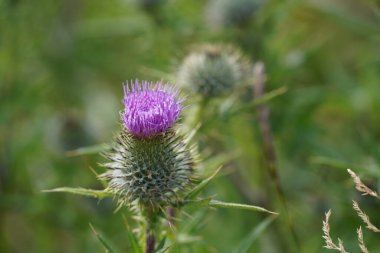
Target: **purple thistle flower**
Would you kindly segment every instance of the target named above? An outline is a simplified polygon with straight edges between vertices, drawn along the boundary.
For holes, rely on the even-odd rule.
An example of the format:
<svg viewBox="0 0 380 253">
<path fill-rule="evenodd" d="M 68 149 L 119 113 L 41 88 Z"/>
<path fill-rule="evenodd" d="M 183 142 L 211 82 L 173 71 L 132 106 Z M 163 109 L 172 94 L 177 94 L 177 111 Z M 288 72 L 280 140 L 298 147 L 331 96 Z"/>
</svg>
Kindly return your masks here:
<svg viewBox="0 0 380 253">
<path fill-rule="evenodd" d="M 132 80 L 130 87 L 127 82 L 123 87 L 124 89 L 124 98 L 123 100 L 125 108 L 122 115 L 123 124 L 130 133 L 136 136 L 143 137 L 149 137 L 157 135 L 164 132 L 173 126 L 177 120 L 182 109 L 181 104 L 182 100 L 179 100 L 178 95 L 178 90 L 174 90 L 167 82 L 164 86 L 160 81 L 155 83 L 144 81 L 140 84 L 137 79 L 133 84 Z"/>
</svg>

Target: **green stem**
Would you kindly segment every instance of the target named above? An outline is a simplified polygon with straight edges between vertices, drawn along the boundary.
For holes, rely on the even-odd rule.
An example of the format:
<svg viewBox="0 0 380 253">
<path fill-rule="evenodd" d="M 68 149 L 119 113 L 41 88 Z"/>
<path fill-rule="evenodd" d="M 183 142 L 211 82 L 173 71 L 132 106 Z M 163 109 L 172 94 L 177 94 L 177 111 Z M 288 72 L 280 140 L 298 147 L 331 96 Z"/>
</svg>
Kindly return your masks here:
<svg viewBox="0 0 380 253">
<path fill-rule="evenodd" d="M 276 152 L 274 147 L 272 134 L 270 125 L 269 120 L 269 108 L 264 104 L 257 105 L 258 121 L 261 132 L 264 146 L 264 150 L 267 166 L 267 170 L 283 208 L 286 214 L 286 222 L 291 236 L 292 236 L 294 247 L 298 250 L 300 249 L 298 236 L 295 229 L 294 224 L 290 215 L 286 196 L 283 190 L 278 172 L 277 165 L 277 159 Z M 254 65 L 254 96 L 255 100 L 260 99 L 264 95 L 265 85 L 265 67 L 263 63 L 259 62 Z"/>
<path fill-rule="evenodd" d="M 208 105 L 209 100 L 207 99 L 209 98 L 201 98 L 201 100 L 198 104 L 198 106 L 194 120 L 194 122 L 192 122 L 193 127 L 196 127 L 200 122 L 201 124 L 201 128 L 202 128 L 206 121 L 205 118 L 205 109 Z"/>
</svg>

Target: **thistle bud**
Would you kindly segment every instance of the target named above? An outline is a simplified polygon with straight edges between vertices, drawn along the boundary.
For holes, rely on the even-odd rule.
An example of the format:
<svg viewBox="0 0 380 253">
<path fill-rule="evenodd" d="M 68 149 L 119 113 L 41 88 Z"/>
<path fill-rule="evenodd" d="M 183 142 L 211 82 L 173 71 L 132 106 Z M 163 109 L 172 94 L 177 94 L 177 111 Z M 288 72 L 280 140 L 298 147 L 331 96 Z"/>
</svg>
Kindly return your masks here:
<svg viewBox="0 0 380 253">
<path fill-rule="evenodd" d="M 166 0 L 136 0 L 137 5 L 138 5 L 144 9 L 148 11 L 156 9 L 164 4 L 165 4 Z"/>
<path fill-rule="evenodd" d="M 173 127 L 179 117 L 182 108 L 181 101 L 178 97 L 178 92 L 168 85 L 164 85 L 160 82 L 154 84 L 143 81 L 142 85 L 137 81 L 130 86 L 124 85 L 124 110 L 121 114 L 123 129 L 116 139 L 111 151 L 104 155 L 111 161 L 103 165 L 109 170 L 100 177 L 108 181 L 108 189 L 118 195 L 120 201 L 124 204 L 137 204 L 154 208 L 168 205 L 176 198 L 178 193 L 188 186 L 193 172 L 193 161 L 191 151 L 185 144 L 183 138 Z"/>
<path fill-rule="evenodd" d="M 248 65 L 239 52 L 232 47 L 219 45 L 210 45 L 208 44 L 201 47 L 188 55 L 184 60 L 178 71 L 178 80 L 180 85 L 190 89 L 197 93 L 201 94 L 206 97 L 223 95 L 229 92 L 239 85 L 246 81 L 248 74 Z"/>
<path fill-rule="evenodd" d="M 227 26 L 234 25 L 239 25 L 243 24 L 249 20 L 255 13 L 259 9 L 262 4 L 263 0 L 211 0 L 206 8 L 206 18 L 209 24 L 213 27 L 219 29 Z"/>
</svg>

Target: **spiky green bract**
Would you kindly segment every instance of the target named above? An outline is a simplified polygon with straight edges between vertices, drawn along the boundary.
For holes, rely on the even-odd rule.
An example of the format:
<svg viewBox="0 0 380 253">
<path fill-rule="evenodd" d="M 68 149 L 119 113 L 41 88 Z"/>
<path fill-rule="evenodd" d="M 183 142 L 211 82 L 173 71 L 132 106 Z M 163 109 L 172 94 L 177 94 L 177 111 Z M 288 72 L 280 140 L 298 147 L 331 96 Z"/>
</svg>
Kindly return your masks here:
<svg viewBox="0 0 380 253">
<path fill-rule="evenodd" d="M 109 170 L 100 176 L 108 181 L 108 189 L 117 195 L 121 204 L 128 204 L 131 206 L 141 206 L 145 208 L 152 209 L 161 208 L 167 206 L 178 198 L 178 194 L 190 184 L 193 173 L 193 162 L 192 150 L 186 146 L 181 135 L 170 128 L 167 132 L 148 138 L 143 138 L 135 136 L 124 131 L 118 135 L 111 151 L 104 155 L 111 161 L 103 165 Z"/>
<path fill-rule="evenodd" d="M 230 46 L 206 44 L 196 49 L 185 58 L 178 71 L 178 83 L 182 86 L 190 89 L 206 97 L 223 95 L 233 90 L 237 86 L 242 84 L 248 79 L 249 62 L 242 57 L 238 50 Z"/>
</svg>

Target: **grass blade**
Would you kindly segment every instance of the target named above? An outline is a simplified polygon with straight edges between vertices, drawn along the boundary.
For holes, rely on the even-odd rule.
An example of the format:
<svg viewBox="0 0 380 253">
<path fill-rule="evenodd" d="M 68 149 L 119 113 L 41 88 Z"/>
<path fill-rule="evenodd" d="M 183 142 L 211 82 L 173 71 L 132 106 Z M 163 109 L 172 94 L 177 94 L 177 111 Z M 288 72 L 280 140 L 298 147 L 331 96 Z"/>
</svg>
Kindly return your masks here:
<svg viewBox="0 0 380 253">
<path fill-rule="evenodd" d="M 233 252 L 234 253 L 247 253 L 253 244 L 265 230 L 274 220 L 277 217 L 275 216 L 271 216 L 269 217 L 268 217 L 257 226 L 249 233 L 247 237 L 242 240 L 241 242 Z"/>
<path fill-rule="evenodd" d="M 129 230 L 127 230 L 127 233 L 128 241 L 130 245 L 130 247 L 133 253 L 142 253 L 142 250 L 139 244 L 138 245 L 138 241 L 134 234 Z"/>
<path fill-rule="evenodd" d="M 104 236 L 97 232 L 91 224 L 89 224 L 91 229 L 96 236 L 99 241 L 103 246 L 105 249 L 107 253 L 116 253 L 116 252 L 112 247 L 110 244 L 110 243 Z"/>
<path fill-rule="evenodd" d="M 140 245 L 139 244 L 138 240 L 135 235 L 134 235 L 127 222 L 127 220 L 124 216 L 123 218 L 126 226 L 126 232 L 128 240 L 130 247 L 132 253 L 143 253 L 143 251 Z"/>
</svg>

